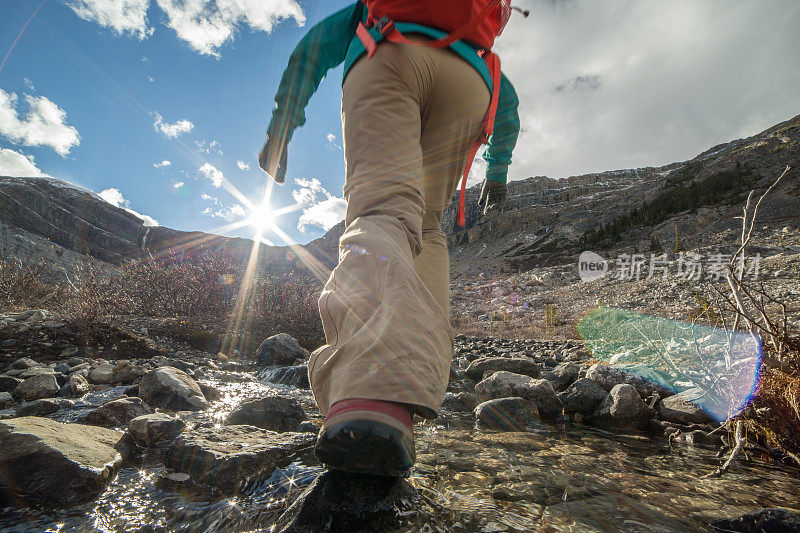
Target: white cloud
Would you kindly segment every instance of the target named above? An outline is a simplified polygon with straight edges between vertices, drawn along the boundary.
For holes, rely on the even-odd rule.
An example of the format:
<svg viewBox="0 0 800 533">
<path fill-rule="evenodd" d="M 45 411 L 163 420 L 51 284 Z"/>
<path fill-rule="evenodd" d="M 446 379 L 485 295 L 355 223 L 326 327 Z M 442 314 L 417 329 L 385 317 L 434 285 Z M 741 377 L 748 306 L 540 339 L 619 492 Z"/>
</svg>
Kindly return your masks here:
<svg viewBox="0 0 800 533">
<path fill-rule="evenodd" d="M 245 171 L 249 170 L 249 164 L 248 164 L 243 161 L 237 161 L 237 165 L 240 170 Z"/>
<path fill-rule="evenodd" d="M 185 182 L 181 181 L 173 183 L 173 187 L 174 189 L 178 189 L 182 188 L 185 184 Z"/>
<path fill-rule="evenodd" d="M 591 0 L 519 0 L 520 7 L 532 8 L 535 15 L 526 20 L 514 15 L 496 47 L 506 73 L 518 91 L 523 131 L 514 155 L 510 178 L 524 178 L 537 175 L 557 177 L 598 171 L 656 165 L 685 160 L 718 143 L 753 134 L 797 115 L 800 103 L 800 54 L 787 52 L 800 49 L 800 3 L 790 0 L 738 2 L 734 10 L 726 0 L 675 0 L 670 2 L 617 0 L 598 2 Z"/>
<path fill-rule="evenodd" d="M 171 166 L 171 162 L 168 160 L 163 160 L 162 162 L 158 163 L 154 163 L 153 167 L 154 166 L 156 168 L 161 168 L 169 166 Z"/>
<path fill-rule="evenodd" d="M 292 197 L 302 208 L 302 212 L 299 218 L 297 227 L 304 234 L 310 226 L 318 226 L 326 231 L 345 218 L 346 204 L 345 198 L 335 197 L 324 188 L 317 178 L 310 179 L 294 179 L 299 188 L 292 191 Z"/>
<path fill-rule="evenodd" d="M 202 214 L 215 218 L 221 218 L 227 221 L 232 221 L 238 218 L 244 217 L 247 213 L 244 207 L 237 203 L 229 207 L 227 207 L 217 198 L 207 194 L 201 194 L 201 198 L 212 203 L 212 206 L 209 206 L 203 209 Z"/>
<path fill-rule="evenodd" d="M 49 146 L 62 156 L 66 156 L 70 151 L 72 147 L 80 144 L 80 137 L 76 128 L 65 124 L 66 112 L 45 97 L 34 97 L 26 94 L 25 99 L 29 107 L 29 113 L 22 118 L 16 111 L 18 100 L 16 93 L 7 93 L 0 88 L 0 134 L 19 144 L 30 146 Z"/>
<path fill-rule="evenodd" d="M 184 133 L 190 132 L 195 127 L 191 121 L 184 119 L 178 121 L 171 124 L 163 121 L 163 117 L 158 113 L 154 113 L 155 120 L 154 124 L 154 128 L 168 138 L 175 138 Z"/>
<path fill-rule="evenodd" d="M 35 165 L 33 156 L 28 156 L 10 149 L 4 149 L 0 148 L 0 176 L 19 177 L 43 177 L 47 176 Z"/>
<path fill-rule="evenodd" d="M 145 226 L 159 226 L 158 221 L 152 217 L 140 213 L 130 208 L 130 203 L 117 188 L 109 188 L 100 192 L 98 196 L 110 204 L 116 207 L 121 208 L 139 218 L 143 221 Z"/>
<path fill-rule="evenodd" d="M 246 25 L 255 31 L 271 32 L 275 24 L 283 20 L 293 19 L 300 25 L 305 24 L 305 14 L 296 0 L 157 0 L 158 4 L 168 17 L 167 25 L 175 31 L 179 38 L 188 43 L 190 47 L 202 54 L 220 57 L 219 48 L 228 41 L 233 39 L 235 31 Z"/>
<path fill-rule="evenodd" d="M 147 78 L 150 83 L 152 83 L 156 80 L 151 76 L 147 76 L 149 77 Z"/>
<path fill-rule="evenodd" d="M 195 144 L 199 152 L 209 155 L 214 152 L 221 156 L 223 155 L 219 142 L 215 140 L 209 142 L 203 141 L 195 141 Z"/>
<path fill-rule="evenodd" d="M 204 165 L 199 168 L 199 170 L 205 177 L 211 181 L 215 188 L 220 188 L 225 180 L 223 173 L 215 167 L 209 163 L 205 163 Z"/>
<path fill-rule="evenodd" d="M 77 0 L 67 4 L 77 15 L 85 20 L 97 23 L 101 26 L 110 28 L 120 35 L 128 33 L 137 37 L 141 40 L 153 32 L 153 28 L 148 28 L 147 13 L 150 0 Z"/>
</svg>

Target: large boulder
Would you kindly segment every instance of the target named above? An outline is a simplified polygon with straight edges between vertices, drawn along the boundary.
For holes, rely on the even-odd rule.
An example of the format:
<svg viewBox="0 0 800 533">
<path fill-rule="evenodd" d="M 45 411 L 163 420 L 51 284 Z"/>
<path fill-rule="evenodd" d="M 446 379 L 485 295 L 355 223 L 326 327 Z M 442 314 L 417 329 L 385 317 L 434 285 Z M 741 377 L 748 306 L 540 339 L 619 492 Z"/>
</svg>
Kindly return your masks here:
<svg viewBox="0 0 800 533">
<path fill-rule="evenodd" d="M 481 357 L 470 363 L 466 370 L 466 375 L 471 379 L 475 381 L 479 381 L 492 372 L 501 371 L 505 371 L 536 378 L 540 377 L 541 371 L 541 366 L 533 360 L 528 358 L 487 357 Z"/>
<path fill-rule="evenodd" d="M 542 418 L 554 419 L 561 415 L 563 407 L 557 397 L 551 383 L 544 379 L 535 379 L 531 377 L 504 371 L 494 373 L 476 385 L 475 391 L 478 396 L 485 399 L 496 399 L 510 397 L 521 397 L 532 401 L 536 406 Z"/>
<path fill-rule="evenodd" d="M 688 390 L 666 398 L 659 403 L 658 412 L 662 420 L 685 425 L 708 423 L 713 419 L 701 408 L 691 401 L 698 399 L 703 393 L 698 389 L 690 389 Z"/>
<path fill-rule="evenodd" d="M 173 367 L 163 366 L 149 372 L 143 376 L 139 384 L 139 397 L 152 407 L 174 410 L 200 410 L 208 408 L 208 403 L 196 381 L 184 372 Z"/>
<path fill-rule="evenodd" d="M 564 362 L 557 365 L 546 377 L 552 383 L 555 390 L 558 391 L 563 391 L 571 384 L 578 379 L 580 369 L 580 365 L 574 362 Z"/>
<path fill-rule="evenodd" d="M 60 387 L 54 374 L 41 374 L 29 378 L 25 380 L 15 388 L 13 394 L 17 397 L 29 401 L 57 396 L 60 390 Z"/>
<path fill-rule="evenodd" d="M 10 392 L 0 392 L 0 409 L 6 409 L 12 407 L 16 405 L 16 401 L 13 397 Z"/>
<path fill-rule="evenodd" d="M 122 464 L 127 448 L 120 442 L 123 436 L 121 432 L 78 424 L 65 424 L 44 418 L 34 417 L 23 417 L 9 420 L 0 421 L 0 474 L 5 490 L 28 502 L 64 508 L 92 500 L 106 487 Z"/>
<path fill-rule="evenodd" d="M 623 368 L 601 364 L 594 364 L 588 370 L 585 377 L 594 381 L 606 390 L 610 392 L 613 387 L 619 384 L 629 384 L 636 388 L 640 395 L 646 397 L 656 393 L 663 397 L 669 396 L 673 393 L 666 389 L 654 380 L 644 378 L 637 374 Z M 651 377 L 656 378 L 652 371 L 647 369 L 647 373 L 652 375 Z"/>
<path fill-rule="evenodd" d="M 306 414 L 298 401 L 294 399 L 277 396 L 271 396 L 264 398 L 245 402 L 239 405 L 229 416 L 227 423 L 231 425 L 250 425 L 277 432 L 296 431 L 301 422 L 307 420 Z"/>
<path fill-rule="evenodd" d="M 629 384 L 619 384 L 614 386 L 603 401 L 595 414 L 596 421 L 603 425 L 624 430 L 642 429 L 652 417 L 652 413 L 647 407 L 634 386 Z"/>
<path fill-rule="evenodd" d="M 591 415 L 605 398 L 608 392 L 595 382 L 586 378 L 582 378 L 577 380 L 564 390 L 557 395 L 559 399 L 568 413 L 577 413 L 586 416 Z"/>
<path fill-rule="evenodd" d="M 150 414 L 153 412 L 149 405 L 139 398 L 135 397 L 126 397 L 108 401 L 86 414 L 83 420 L 87 424 L 106 427 L 127 427 L 131 420 L 140 416 Z"/>
<path fill-rule="evenodd" d="M 307 361 L 310 355 L 308 351 L 300 346 L 297 340 L 287 333 L 281 333 L 265 339 L 257 349 L 256 356 L 260 364 L 268 366 L 289 366 Z"/>
<path fill-rule="evenodd" d="M 201 427 L 189 432 L 184 432 L 171 443 L 165 454 L 165 464 L 175 471 L 189 474 L 195 482 L 203 484 L 223 493 L 233 493 L 246 483 L 249 478 L 272 471 L 276 468 L 288 465 L 300 454 L 310 449 L 317 438 L 311 433 L 279 433 L 248 426 Z"/>
<path fill-rule="evenodd" d="M 473 412 L 476 406 L 480 403 L 476 396 L 468 392 L 463 391 L 455 393 L 446 391 L 442 407 L 457 412 Z"/>
<path fill-rule="evenodd" d="M 154 413 L 137 417 L 131 420 L 129 426 L 129 432 L 132 436 L 137 444 L 144 447 L 153 447 L 167 441 L 171 441 L 181 433 L 186 428 L 186 423 L 179 418 L 174 418 L 162 413 Z"/>
<path fill-rule="evenodd" d="M 538 409 L 534 403 L 526 398 L 510 397 L 483 402 L 476 407 L 474 411 L 476 419 L 484 426 L 503 431 L 524 431 L 528 429 L 537 427 L 540 420 Z"/>
</svg>

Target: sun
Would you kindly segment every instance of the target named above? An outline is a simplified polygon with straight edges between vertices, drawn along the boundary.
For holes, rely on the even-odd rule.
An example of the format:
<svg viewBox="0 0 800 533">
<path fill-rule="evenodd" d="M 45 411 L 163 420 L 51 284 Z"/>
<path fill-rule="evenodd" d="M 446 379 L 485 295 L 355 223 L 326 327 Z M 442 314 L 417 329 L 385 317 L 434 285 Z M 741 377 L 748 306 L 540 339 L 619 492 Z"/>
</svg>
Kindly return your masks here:
<svg viewBox="0 0 800 533">
<path fill-rule="evenodd" d="M 255 206 L 247 220 L 248 224 L 253 227 L 261 233 L 273 228 L 275 225 L 275 212 L 267 205 L 263 205 L 259 206 Z"/>
</svg>

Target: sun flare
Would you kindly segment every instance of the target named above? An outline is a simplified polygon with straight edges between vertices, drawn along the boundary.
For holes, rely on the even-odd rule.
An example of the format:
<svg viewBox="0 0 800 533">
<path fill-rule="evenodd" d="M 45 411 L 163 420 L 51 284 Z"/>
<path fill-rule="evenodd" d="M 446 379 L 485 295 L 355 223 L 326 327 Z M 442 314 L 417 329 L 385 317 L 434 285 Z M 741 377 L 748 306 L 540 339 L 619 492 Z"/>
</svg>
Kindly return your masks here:
<svg viewBox="0 0 800 533">
<path fill-rule="evenodd" d="M 247 221 L 249 225 L 253 227 L 261 233 L 273 228 L 275 224 L 275 213 L 270 207 L 266 205 L 258 206 L 253 209 Z"/>
</svg>

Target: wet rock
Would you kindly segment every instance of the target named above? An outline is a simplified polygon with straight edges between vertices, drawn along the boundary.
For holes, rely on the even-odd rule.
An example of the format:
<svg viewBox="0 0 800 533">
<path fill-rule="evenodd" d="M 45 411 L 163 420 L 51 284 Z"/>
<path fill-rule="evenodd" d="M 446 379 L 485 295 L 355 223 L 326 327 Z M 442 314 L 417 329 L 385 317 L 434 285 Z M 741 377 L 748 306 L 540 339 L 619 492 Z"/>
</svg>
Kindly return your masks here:
<svg viewBox="0 0 800 533">
<path fill-rule="evenodd" d="M 700 389 L 689 389 L 689 390 L 679 393 L 661 400 L 658 406 L 658 412 L 661 418 L 667 421 L 685 425 L 698 424 L 706 423 L 712 421 L 711 417 L 691 401 L 697 399 L 701 394 Z"/>
<path fill-rule="evenodd" d="M 595 414 L 596 421 L 603 425 L 619 429 L 628 430 L 644 427 L 652 416 L 652 414 L 633 385 L 627 384 L 619 384 L 613 387 L 602 403 Z"/>
<path fill-rule="evenodd" d="M 308 375 L 308 368 L 306 364 L 300 365 L 277 368 L 269 371 L 268 382 L 292 386 L 309 390 L 310 386 Z"/>
<path fill-rule="evenodd" d="M 23 403 L 17 410 L 17 417 L 38 416 L 46 416 L 54 413 L 58 411 L 63 407 L 67 407 L 71 405 L 71 402 L 64 403 L 64 400 L 46 398 Z"/>
<path fill-rule="evenodd" d="M 69 379 L 69 384 L 71 393 L 73 397 L 80 397 L 84 395 L 89 392 L 89 384 L 85 377 L 80 374 L 72 374 Z"/>
<path fill-rule="evenodd" d="M 479 381 L 492 372 L 499 371 L 506 371 L 535 378 L 538 378 L 541 373 L 541 366 L 533 360 L 528 358 L 485 357 L 482 357 L 470 363 L 466 370 L 466 375 L 471 379 L 475 381 Z"/>
<path fill-rule="evenodd" d="M 65 424 L 39 417 L 23 417 L 0 422 L 0 478 L 4 480 L 5 489 L 26 501 L 62 508 L 71 506 L 92 500 L 106 487 L 122 464 L 126 450 L 120 444 L 123 434 L 116 431 L 77 424 Z"/>
<path fill-rule="evenodd" d="M 173 367 L 164 366 L 149 372 L 142 378 L 139 384 L 139 397 L 153 407 L 175 410 L 200 410 L 208 408 L 208 404 L 197 382 L 184 372 Z"/>
<path fill-rule="evenodd" d="M 135 397 L 139 396 L 139 386 L 140 385 L 136 384 L 135 385 L 131 385 L 125 388 L 124 394 L 127 396 L 131 397 Z"/>
<path fill-rule="evenodd" d="M 573 362 L 566 362 L 558 364 L 546 377 L 552 383 L 555 390 L 558 391 L 563 391 L 571 384 L 578 379 L 578 375 L 580 370 L 580 365 Z"/>
<path fill-rule="evenodd" d="M 405 516 L 413 511 L 419 502 L 419 496 L 409 482 L 404 479 L 355 474 L 333 471 L 328 471 L 319 476 L 278 519 L 274 530 L 280 533 L 309 533 L 321 531 L 389 531 L 397 529 L 399 516 Z"/>
<path fill-rule="evenodd" d="M 466 392 L 457 392 L 459 393 L 446 392 L 443 403 L 443 407 L 452 411 L 461 412 L 472 412 L 479 403 L 478 398 L 473 394 Z"/>
<path fill-rule="evenodd" d="M 98 426 L 109 427 L 126 427 L 132 419 L 149 414 L 153 412 L 150 406 L 141 399 L 137 397 L 128 397 L 108 401 L 86 414 L 83 420 L 84 423 Z"/>
<path fill-rule="evenodd" d="M 198 385 L 203 393 L 204 396 L 209 402 L 213 401 L 217 401 L 222 399 L 222 392 L 216 388 L 213 384 L 205 382 L 198 382 Z M 137 393 L 138 395 L 138 388 Z"/>
<path fill-rule="evenodd" d="M 315 436 L 308 433 L 278 433 L 249 426 L 198 427 L 191 432 L 184 432 L 171 443 L 165 454 L 165 464 L 176 471 L 190 474 L 194 481 L 208 486 L 223 493 L 232 493 L 245 484 L 248 478 L 288 465 L 301 453 L 310 449 L 315 440 Z"/>
<path fill-rule="evenodd" d="M 260 364 L 270 366 L 289 366 L 294 365 L 296 360 L 302 362 L 307 361 L 310 355 L 308 351 L 301 347 L 296 339 L 290 335 L 285 333 L 281 333 L 265 339 L 257 350 L 256 357 Z"/>
<path fill-rule="evenodd" d="M 113 380 L 113 375 L 114 365 L 107 363 L 100 363 L 91 370 L 88 377 L 91 382 L 97 384 L 110 384 Z"/>
<path fill-rule="evenodd" d="M 154 447 L 161 443 L 171 441 L 181 433 L 186 428 L 186 423 L 182 420 L 178 418 L 174 418 L 162 413 L 153 413 L 134 418 L 130 421 L 129 428 L 129 432 L 132 436 L 137 444 L 144 447 Z"/>
<path fill-rule="evenodd" d="M 530 400 L 536 405 L 541 416 L 550 419 L 556 418 L 561 414 L 563 407 L 557 397 L 551 383 L 544 379 L 535 379 L 531 377 L 504 371 L 494 373 L 476 385 L 475 390 L 478 397 L 489 399 L 497 399 L 507 397 L 522 397 Z"/>
<path fill-rule="evenodd" d="M 4 392 L 0 392 L 0 409 L 5 409 L 15 406 L 16 402 L 10 392 L 2 391 Z"/>
<path fill-rule="evenodd" d="M 53 397 L 59 393 L 60 387 L 54 374 L 41 374 L 29 378 L 25 380 L 14 389 L 14 396 L 22 399 L 28 401 L 44 398 Z"/>
<path fill-rule="evenodd" d="M 11 376 L 4 374 L 0 376 L 0 392 L 12 392 L 17 386 L 23 382 L 23 380 L 16 377 Z"/>
<path fill-rule="evenodd" d="M 585 377 L 594 381 L 606 390 L 610 392 L 613 387 L 619 384 L 629 384 L 635 387 L 642 397 L 647 397 L 657 392 L 662 397 L 670 396 L 672 392 L 665 389 L 657 383 L 621 368 L 600 364 L 595 364 L 590 367 L 587 372 Z"/>
<path fill-rule="evenodd" d="M 538 409 L 534 403 L 528 399 L 517 397 L 510 397 L 483 402 L 476 407 L 474 412 L 477 420 L 486 427 L 503 431 L 523 431 L 527 429 L 537 427 L 540 420 Z"/>
<path fill-rule="evenodd" d="M 298 401 L 294 399 L 277 396 L 272 396 L 242 403 L 231 413 L 227 421 L 228 425 L 249 425 L 277 432 L 295 431 L 301 422 L 307 420 L 306 414 Z"/>
<path fill-rule="evenodd" d="M 139 365 L 135 365 L 128 361 L 122 361 L 115 366 L 113 370 L 113 377 L 112 381 L 115 383 L 130 384 L 145 375 L 147 372 L 145 368 Z"/>
<path fill-rule="evenodd" d="M 568 413 L 577 413 L 586 416 L 591 415 L 605 398 L 608 393 L 595 382 L 586 378 L 581 378 L 572 383 L 566 390 L 561 392 L 557 395 L 559 399 Z"/>
<path fill-rule="evenodd" d="M 800 532 L 800 515 L 784 509 L 778 508 L 771 508 L 762 510 L 751 514 L 747 514 L 735 519 L 729 519 L 717 520 L 709 525 L 717 531 L 744 533 L 796 533 Z"/>
</svg>

